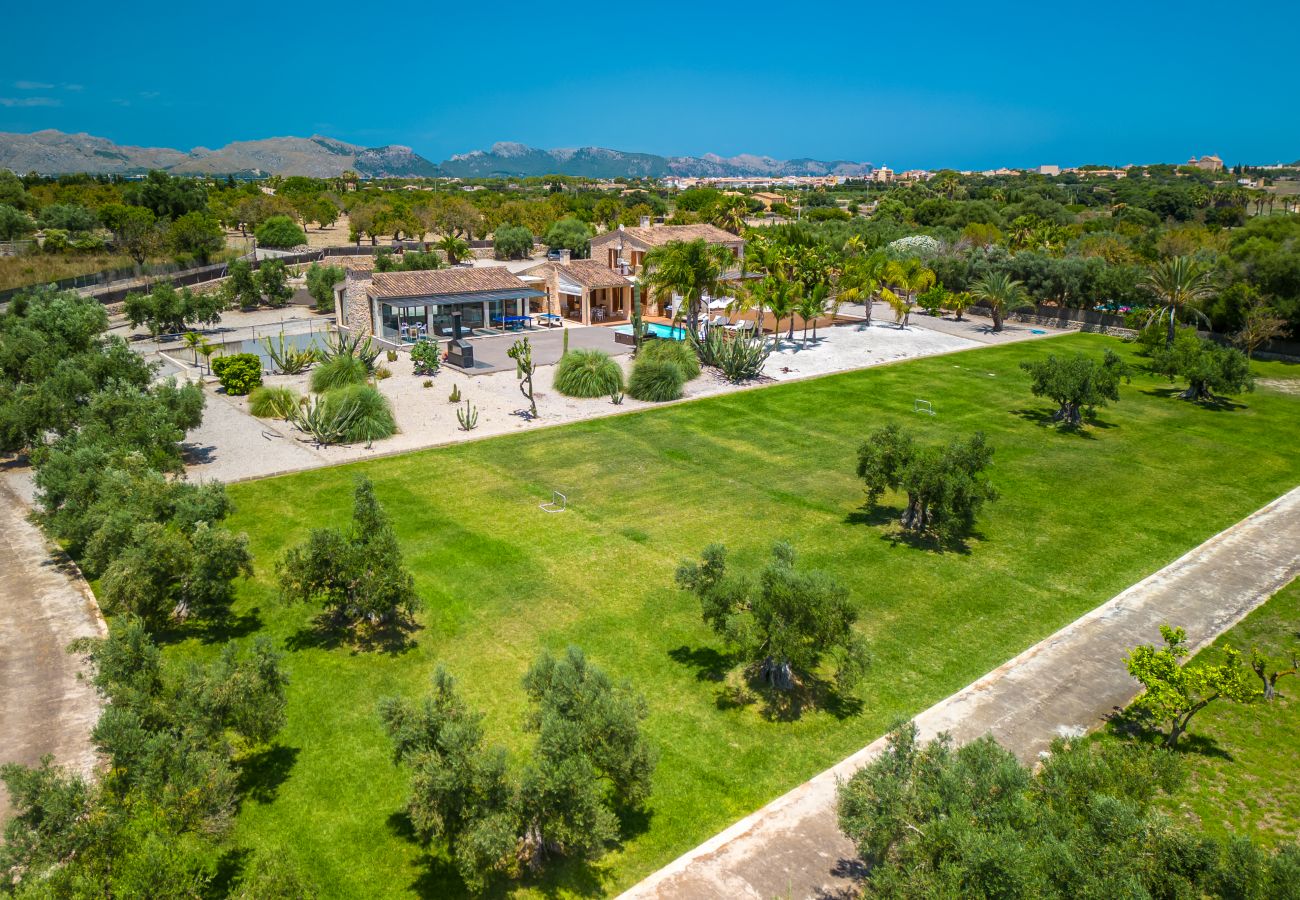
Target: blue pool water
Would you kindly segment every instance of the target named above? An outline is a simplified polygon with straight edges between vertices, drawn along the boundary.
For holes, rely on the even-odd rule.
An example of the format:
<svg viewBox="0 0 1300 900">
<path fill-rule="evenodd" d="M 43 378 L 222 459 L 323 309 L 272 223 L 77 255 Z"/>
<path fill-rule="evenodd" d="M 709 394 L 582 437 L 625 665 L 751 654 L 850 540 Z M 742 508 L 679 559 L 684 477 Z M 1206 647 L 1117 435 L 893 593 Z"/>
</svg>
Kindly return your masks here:
<svg viewBox="0 0 1300 900">
<path fill-rule="evenodd" d="M 665 325 L 661 323 L 643 323 L 645 334 L 664 339 L 685 340 L 686 336 L 685 327 Z M 630 335 L 634 333 L 631 325 L 615 327 L 616 332 Z"/>
</svg>

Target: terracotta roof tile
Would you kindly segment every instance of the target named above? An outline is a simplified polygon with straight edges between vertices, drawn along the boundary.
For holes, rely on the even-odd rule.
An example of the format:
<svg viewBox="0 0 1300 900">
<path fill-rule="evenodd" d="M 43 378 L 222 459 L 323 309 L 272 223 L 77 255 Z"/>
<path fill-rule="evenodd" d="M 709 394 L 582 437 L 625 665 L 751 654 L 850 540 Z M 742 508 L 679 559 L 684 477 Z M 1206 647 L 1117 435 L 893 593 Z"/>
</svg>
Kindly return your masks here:
<svg viewBox="0 0 1300 900">
<path fill-rule="evenodd" d="M 524 274 L 536 274 L 558 272 L 568 279 L 589 289 L 630 286 L 632 281 L 598 261 L 589 259 L 572 260 L 567 264 L 548 262 L 527 269 Z"/>
<path fill-rule="evenodd" d="M 674 241 L 687 242 L 702 239 L 710 243 L 718 243 L 733 244 L 742 242 L 743 238 L 710 224 L 693 224 L 689 225 L 667 225 L 648 227 L 628 227 L 623 230 L 623 234 L 634 242 L 649 247 L 661 246 Z M 602 246 L 613 241 L 617 241 L 619 230 L 613 230 L 592 238 L 592 246 Z"/>
<path fill-rule="evenodd" d="M 530 290 L 528 285 L 502 266 L 463 268 L 457 267 L 428 271 L 410 271 L 379 273 L 374 274 L 369 292 L 373 297 L 419 297 L 436 295 L 520 289 Z"/>
</svg>

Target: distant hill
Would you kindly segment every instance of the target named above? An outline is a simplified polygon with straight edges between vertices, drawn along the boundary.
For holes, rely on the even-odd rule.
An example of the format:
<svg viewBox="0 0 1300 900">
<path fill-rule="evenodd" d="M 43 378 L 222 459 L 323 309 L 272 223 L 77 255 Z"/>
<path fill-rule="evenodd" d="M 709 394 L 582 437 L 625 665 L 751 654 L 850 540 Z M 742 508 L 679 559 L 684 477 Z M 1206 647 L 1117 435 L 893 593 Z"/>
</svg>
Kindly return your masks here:
<svg viewBox="0 0 1300 900">
<path fill-rule="evenodd" d="M 742 155 L 726 158 L 713 154 L 697 157 L 672 157 L 594 147 L 543 150 L 512 142 L 500 142 L 485 151 L 479 150 L 451 157 L 439 166 L 444 175 L 463 178 L 540 176 L 551 174 L 596 178 L 632 177 L 735 177 L 838 174 L 847 176 L 870 174 L 871 164 L 838 160 L 829 162 L 810 159 L 780 160 L 762 156 Z"/>
<path fill-rule="evenodd" d="M 315 177 L 334 177 L 350 169 L 365 177 L 431 177 L 439 174 L 438 167 L 405 146 L 367 148 L 316 135 L 310 138 L 282 137 L 231 143 L 215 151 L 201 147 L 186 152 L 165 148 L 146 148 L 118 145 L 104 138 L 49 130 L 26 134 L 0 133 L 0 166 L 21 173 L 59 174 L 81 172 L 97 174 L 136 174 L 158 168 L 177 174 L 243 175 L 301 175 Z"/>
<path fill-rule="evenodd" d="M 592 147 L 544 150 L 506 141 L 434 164 L 403 145 L 367 148 L 318 135 L 307 138 L 283 137 L 234 142 L 215 150 L 199 147 L 187 152 L 168 148 L 149 148 L 120 145 L 101 137 L 48 130 L 28 134 L 0 133 L 0 167 L 23 173 L 33 171 L 43 174 L 87 173 L 132 175 L 159 168 L 177 174 L 212 175 L 298 175 L 332 178 L 350 169 L 367 178 L 444 176 L 468 178 L 543 176 L 553 174 L 592 178 L 641 177 L 737 177 L 836 174 L 850 176 L 870 174 L 871 164 L 848 161 L 782 160 L 757 155 L 676 157 Z"/>
</svg>

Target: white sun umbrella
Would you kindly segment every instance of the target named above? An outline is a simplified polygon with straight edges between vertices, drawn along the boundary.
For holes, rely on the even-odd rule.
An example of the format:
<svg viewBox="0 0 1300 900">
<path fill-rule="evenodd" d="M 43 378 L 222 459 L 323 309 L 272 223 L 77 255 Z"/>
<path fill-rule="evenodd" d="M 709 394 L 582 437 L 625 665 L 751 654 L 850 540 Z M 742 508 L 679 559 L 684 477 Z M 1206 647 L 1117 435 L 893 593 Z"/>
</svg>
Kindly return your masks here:
<svg viewBox="0 0 1300 900">
<path fill-rule="evenodd" d="M 719 310 L 724 309 L 733 302 L 733 298 L 727 297 L 718 297 L 709 299 L 708 306 L 709 310 Z"/>
</svg>

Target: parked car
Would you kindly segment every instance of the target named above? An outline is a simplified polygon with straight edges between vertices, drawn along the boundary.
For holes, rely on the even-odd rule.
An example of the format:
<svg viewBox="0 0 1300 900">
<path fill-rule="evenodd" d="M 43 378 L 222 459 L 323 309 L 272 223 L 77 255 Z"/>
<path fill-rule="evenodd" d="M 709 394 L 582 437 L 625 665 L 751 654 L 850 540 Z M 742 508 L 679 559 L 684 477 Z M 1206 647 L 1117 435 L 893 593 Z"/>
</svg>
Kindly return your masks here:
<svg viewBox="0 0 1300 900">
<path fill-rule="evenodd" d="M 559 261 L 562 257 L 561 250 L 553 248 L 547 251 L 547 261 Z"/>
</svg>

